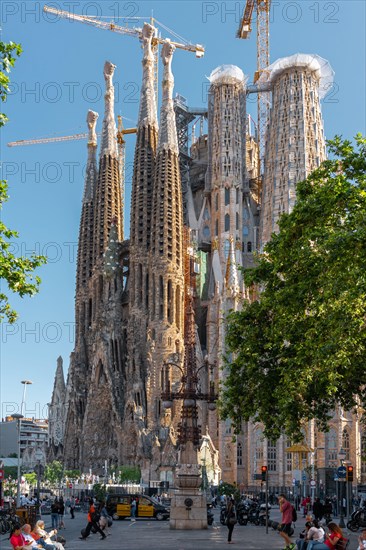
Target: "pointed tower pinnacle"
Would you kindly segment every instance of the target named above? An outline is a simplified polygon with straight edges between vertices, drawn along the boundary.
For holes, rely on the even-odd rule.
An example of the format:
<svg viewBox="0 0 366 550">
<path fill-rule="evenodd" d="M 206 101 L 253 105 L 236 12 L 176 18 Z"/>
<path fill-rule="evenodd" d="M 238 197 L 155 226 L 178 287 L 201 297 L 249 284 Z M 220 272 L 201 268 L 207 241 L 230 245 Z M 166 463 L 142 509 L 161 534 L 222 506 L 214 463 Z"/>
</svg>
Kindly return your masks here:
<svg viewBox="0 0 366 550">
<path fill-rule="evenodd" d="M 130 301 L 132 310 L 135 306 L 140 313 L 142 303 L 146 305 L 148 310 L 148 299 L 149 277 L 148 272 L 151 231 L 152 205 L 152 199 L 154 182 L 155 159 L 158 136 L 158 127 L 156 111 L 154 88 L 154 58 L 151 45 L 154 29 L 151 25 L 145 24 L 142 31 L 143 43 L 143 53 L 142 66 L 143 70 L 137 136 L 135 150 L 131 208 L 130 243 Z"/>
<path fill-rule="evenodd" d="M 231 234 L 229 239 L 230 243 L 230 247 L 226 267 L 225 282 L 225 286 L 227 293 L 231 296 L 237 296 L 240 290 L 239 284 L 239 280 L 237 267 L 234 246 L 234 240 Z"/>
<path fill-rule="evenodd" d="M 178 144 L 176 127 L 175 114 L 173 104 L 173 99 L 174 77 L 171 69 L 173 54 L 175 50 L 175 46 L 169 43 L 165 43 L 162 49 L 161 55 L 164 67 L 163 81 L 162 84 L 163 92 L 162 105 L 160 115 L 160 127 L 158 143 L 158 150 L 162 148 L 168 148 L 178 154 Z"/>
<path fill-rule="evenodd" d="M 55 386 L 56 384 L 60 387 L 59 388 L 64 390 L 66 389 L 64 376 L 63 367 L 63 360 L 61 356 L 59 356 L 57 360 L 57 365 L 55 377 Z"/>
<path fill-rule="evenodd" d="M 96 112 L 89 110 L 87 116 L 87 123 L 89 132 L 88 145 L 87 143 L 88 152 L 82 208 L 79 233 L 77 273 L 76 290 L 76 296 L 80 295 L 80 290 L 85 287 L 88 280 L 91 274 L 92 268 L 93 225 L 93 200 L 98 172 L 96 159 L 97 141 L 96 126 L 99 115 Z"/>
<path fill-rule="evenodd" d="M 116 127 L 114 113 L 114 88 L 112 82 L 115 67 L 112 63 L 107 61 L 104 66 L 104 76 L 106 84 L 105 103 L 105 114 L 103 122 L 102 135 L 98 180 L 94 196 L 94 213 L 93 224 L 94 228 L 93 239 L 93 265 L 95 265 L 102 257 L 107 247 L 112 219 L 116 218 L 116 227 L 118 240 L 122 240 L 122 198 L 120 184 L 120 171 L 118 150 L 116 136 Z"/>
<path fill-rule="evenodd" d="M 138 126 L 142 125 L 147 126 L 158 126 L 154 85 L 154 55 L 152 49 L 152 40 L 155 30 L 153 26 L 145 23 L 142 30 L 143 56 L 143 74 L 138 121 Z"/>
<path fill-rule="evenodd" d="M 106 85 L 105 100 L 105 113 L 103 122 L 101 148 L 100 153 L 100 157 L 108 154 L 113 157 L 117 157 L 116 127 L 114 112 L 114 88 L 112 80 L 116 66 L 107 60 L 104 66 L 104 76 Z"/>
</svg>

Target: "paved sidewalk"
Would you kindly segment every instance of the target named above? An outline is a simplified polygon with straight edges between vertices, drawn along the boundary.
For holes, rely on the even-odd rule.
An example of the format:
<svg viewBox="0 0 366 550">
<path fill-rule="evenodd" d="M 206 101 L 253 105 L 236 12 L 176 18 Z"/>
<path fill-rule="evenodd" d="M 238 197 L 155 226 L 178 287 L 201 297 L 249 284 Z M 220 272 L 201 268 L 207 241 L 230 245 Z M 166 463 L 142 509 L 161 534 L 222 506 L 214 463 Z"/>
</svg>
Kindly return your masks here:
<svg viewBox="0 0 366 550">
<path fill-rule="evenodd" d="M 111 534 L 106 540 L 101 540 L 98 534 L 91 535 L 86 541 L 79 540 L 80 531 L 86 524 L 86 514 L 78 513 L 75 520 L 71 520 L 70 516 L 66 516 L 66 529 L 60 532 L 67 540 L 65 550 L 152 550 L 218 550 L 231 547 L 227 542 L 227 528 L 219 523 L 219 510 L 215 509 L 215 523 L 206 530 L 200 531 L 184 531 L 170 530 L 168 521 L 144 520 L 138 520 L 134 523 L 127 520 L 114 522 L 110 530 Z M 251 525 L 241 526 L 237 524 L 234 529 L 233 535 L 234 549 L 243 550 L 281 550 L 284 546 L 283 541 L 279 534 L 270 528 L 267 535 L 265 527 Z M 7 550 L 11 548 L 7 536 L 2 536 L 0 540 L 0 550 Z M 350 534 L 346 531 L 346 536 L 350 535 L 351 543 L 349 550 L 357 550 L 357 534 Z M 296 527 L 294 542 L 304 525 L 304 519 L 299 517 Z M 271 519 L 279 521 L 280 511 L 276 508 L 271 511 Z M 50 523 L 50 516 L 45 516 L 46 526 Z"/>
</svg>

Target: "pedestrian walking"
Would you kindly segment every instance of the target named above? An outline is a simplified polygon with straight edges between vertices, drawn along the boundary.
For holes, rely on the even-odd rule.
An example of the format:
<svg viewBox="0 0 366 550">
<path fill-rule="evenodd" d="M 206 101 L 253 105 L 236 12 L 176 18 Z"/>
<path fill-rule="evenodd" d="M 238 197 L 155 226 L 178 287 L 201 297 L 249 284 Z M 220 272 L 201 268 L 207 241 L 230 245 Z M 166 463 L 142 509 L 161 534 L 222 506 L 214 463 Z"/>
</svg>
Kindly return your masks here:
<svg viewBox="0 0 366 550">
<path fill-rule="evenodd" d="M 101 535 L 100 539 L 103 540 L 107 538 L 101 529 L 99 525 L 100 515 L 96 510 L 94 503 L 92 498 L 89 501 L 88 522 L 86 528 L 82 530 L 82 536 L 78 538 L 85 541 L 90 534 L 92 527 Z"/>
<path fill-rule="evenodd" d="M 74 519 L 75 517 L 74 512 L 75 514 L 75 510 L 76 502 L 74 497 L 71 497 L 70 502 L 70 511 L 71 519 Z"/>
<path fill-rule="evenodd" d="M 58 500 L 57 497 L 51 505 L 51 519 L 52 529 L 57 529 L 59 524 L 58 516 L 59 506 Z"/>
<path fill-rule="evenodd" d="M 237 523 L 234 500 L 233 498 L 229 498 L 226 507 L 225 522 L 228 528 L 228 544 L 232 544 L 232 536 L 235 524 Z"/>
<path fill-rule="evenodd" d="M 58 528 L 61 529 L 63 528 L 66 529 L 64 521 L 65 505 L 64 501 L 62 497 L 60 497 L 58 505 Z"/>
<path fill-rule="evenodd" d="M 99 506 L 99 510 L 100 516 L 99 524 L 102 530 L 106 536 L 110 536 L 109 527 L 109 515 L 105 506 L 105 502 L 103 501 L 102 501 Z"/>
<path fill-rule="evenodd" d="M 321 502 L 319 497 L 317 497 L 313 505 L 313 512 L 315 519 L 319 521 L 322 519 L 324 512 L 324 508 L 322 503 Z"/>
<path fill-rule="evenodd" d="M 280 494 L 279 499 L 280 511 L 282 515 L 280 531 L 280 535 L 285 541 L 286 545 L 284 550 L 293 550 L 296 546 L 293 542 L 292 544 L 290 537 L 292 533 L 292 529 L 293 507 L 289 501 L 286 498 L 284 494 Z"/>
<path fill-rule="evenodd" d="M 137 502 L 135 498 L 136 497 L 133 497 L 131 503 L 131 521 L 136 521 L 136 516 Z"/>
</svg>

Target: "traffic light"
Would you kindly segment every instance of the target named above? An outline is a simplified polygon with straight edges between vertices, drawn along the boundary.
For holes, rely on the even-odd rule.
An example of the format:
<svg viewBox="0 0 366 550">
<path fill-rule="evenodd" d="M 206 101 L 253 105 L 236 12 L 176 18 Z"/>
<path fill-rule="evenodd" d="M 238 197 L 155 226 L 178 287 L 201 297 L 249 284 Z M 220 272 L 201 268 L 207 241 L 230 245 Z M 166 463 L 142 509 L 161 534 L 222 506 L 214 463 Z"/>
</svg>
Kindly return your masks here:
<svg viewBox="0 0 366 550">
<path fill-rule="evenodd" d="M 267 477 L 267 469 L 268 471 L 267 465 L 266 467 L 265 465 L 261 467 L 261 473 L 262 481 L 266 481 Z"/>
<path fill-rule="evenodd" d="M 348 482 L 353 482 L 353 466 L 349 465 L 347 467 L 347 474 L 346 478 Z"/>
</svg>

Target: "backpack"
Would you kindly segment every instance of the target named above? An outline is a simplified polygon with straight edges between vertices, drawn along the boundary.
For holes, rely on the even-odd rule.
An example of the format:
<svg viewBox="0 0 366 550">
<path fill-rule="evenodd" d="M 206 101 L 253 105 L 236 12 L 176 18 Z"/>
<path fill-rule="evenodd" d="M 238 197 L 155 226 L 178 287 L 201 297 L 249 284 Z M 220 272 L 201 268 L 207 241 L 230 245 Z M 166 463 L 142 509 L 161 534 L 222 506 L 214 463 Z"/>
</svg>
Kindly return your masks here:
<svg viewBox="0 0 366 550">
<path fill-rule="evenodd" d="M 297 521 L 297 513 L 295 508 L 293 505 L 292 510 L 292 521 L 295 522 Z"/>
</svg>

